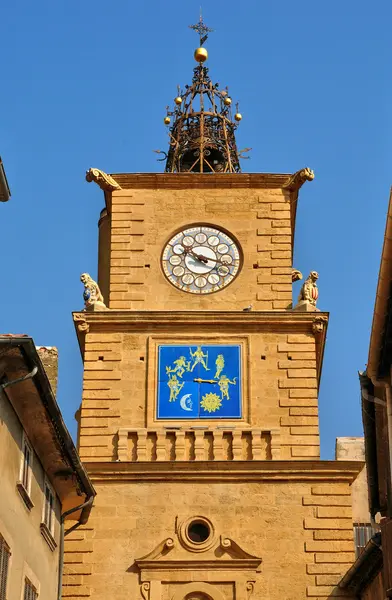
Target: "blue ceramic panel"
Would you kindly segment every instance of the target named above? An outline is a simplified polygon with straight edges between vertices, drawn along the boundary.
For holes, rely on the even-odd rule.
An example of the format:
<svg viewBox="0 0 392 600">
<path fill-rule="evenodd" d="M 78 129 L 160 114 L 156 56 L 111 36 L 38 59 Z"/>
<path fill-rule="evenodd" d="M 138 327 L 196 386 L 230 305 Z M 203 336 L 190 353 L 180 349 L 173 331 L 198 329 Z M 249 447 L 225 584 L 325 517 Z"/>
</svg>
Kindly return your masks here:
<svg viewBox="0 0 392 600">
<path fill-rule="evenodd" d="M 206 344 L 202 345 L 159 345 L 158 351 L 157 419 L 197 419 L 242 418 L 242 385 L 241 362 L 241 345 L 221 345 Z"/>
</svg>

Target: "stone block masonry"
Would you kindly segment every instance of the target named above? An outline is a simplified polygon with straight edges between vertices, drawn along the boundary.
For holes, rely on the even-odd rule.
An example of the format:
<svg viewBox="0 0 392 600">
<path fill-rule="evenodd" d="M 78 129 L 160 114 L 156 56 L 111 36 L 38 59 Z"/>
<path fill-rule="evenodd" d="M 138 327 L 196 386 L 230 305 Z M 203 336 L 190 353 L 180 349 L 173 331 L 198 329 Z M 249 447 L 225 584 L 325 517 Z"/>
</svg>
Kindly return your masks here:
<svg viewBox="0 0 392 600">
<path fill-rule="evenodd" d="M 319 429 L 318 428 L 317 388 L 318 388 L 316 340 L 311 330 L 312 316 L 294 315 L 293 319 L 307 321 L 303 325 L 298 325 L 297 333 L 286 333 L 284 324 L 273 334 L 268 323 L 263 324 L 263 316 L 242 313 L 235 327 L 235 337 L 232 332 L 234 327 L 212 317 L 203 324 L 203 317 L 195 333 L 194 321 L 190 315 L 183 324 L 178 316 L 164 326 L 158 313 L 154 326 L 145 313 L 134 313 L 133 320 L 126 322 L 127 317 L 122 316 L 124 333 L 116 333 L 111 328 L 116 321 L 116 312 L 85 315 L 89 321 L 89 333 L 84 338 L 84 368 L 83 398 L 80 412 L 79 444 L 83 461 L 110 461 L 119 457 L 120 430 L 129 431 L 129 440 L 126 443 L 125 456 L 129 452 L 139 461 L 137 450 L 149 460 L 157 460 L 158 455 L 155 449 L 159 439 L 165 448 L 159 454 L 160 460 L 173 459 L 177 448 L 177 459 L 183 460 L 185 456 L 180 448 L 180 434 L 161 436 L 160 432 L 171 426 L 184 433 L 184 445 L 191 444 L 188 456 L 190 460 L 217 459 L 217 458 L 253 459 L 252 457 L 293 460 L 319 458 Z M 192 450 L 195 435 L 192 433 L 192 422 L 177 420 L 172 422 L 159 421 L 156 419 L 156 348 L 159 343 L 241 343 L 244 363 L 243 388 L 243 419 L 222 422 L 202 420 L 207 432 L 202 443 L 206 446 L 203 452 L 196 453 Z M 230 450 L 231 445 L 241 444 L 241 451 Z M 221 442 L 216 428 L 219 424 L 223 437 Z M 146 449 L 142 449 L 142 440 L 145 438 Z M 258 326 L 249 323 L 256 318 Z M 150 324 L 142 325 L 144 317 Z M 298 327 L 306 330 L 299 334 Z"/>
<path fill-rule="evenodd" d="M 240 309 L 253 303 L 255 310 L 286 310 L 291 304 L 292 232 L 290 222 L 290 195 L 280 189 L 140 189 L 134 188 L 114 191 L 112 195 L 111 222 L 111 237 L 107 250 L 110 254 L 110 308 L 124 310 L 182 310 L 186 301 L 187 310 L 208 309 L 213 305 L 217 309 L 227 310 Z M 243 251 L 243 265 L 240 275 L 222 292 L 211 297 L 200 294 L 186 294 L 170 285 L 163 275 L 160 260 L 163 247 L 176 231 L 196 223 L 203 223 L 225 229 L 237 239 Z"/>
<path fill-rule="evenodd" d="M 200 514 L 209 519 L 214 528 L 214 535 L 235 540 L 248 552 L 263 559 L 260 573 L 253 573 L 255 600 L 272 599 L 299 600 L 316 597 L 325 600 L 336 595 L 336 585 L 355 556 L 350 518 L 315 517 L 315 505 L 308 500 L 320 500 L 324 509 L 326 496 L 318 494 L 317 479 L 320 474 L 297 470 L 296 476 L 279 481 L 267 480 L 267 463 L 258 463 L 258 481 L 249 481 L 249 476 L 237 475 L 238 480 L 234 481 L 222 472 L 216 472 L 215 481 L 202 482 L 207 463 L 196 464 L 192 476 L 184 473 L 180 483 L 175 481 L 164 463 L 149 477 L 142 466 L 132 473 L 125 465 L 121 470 L 114 465 L 110 472 L 110 482 L 105 482 L 103 472 L 98 463 L 92 463 L 89 470 L 98 494 L 88 526 L 66 542 L 65 598 L 89 597 L 99 600 L 106 598 L 141 598 L 139 571 L 135 562 L 138 558 L 148 555 L 169 537 L 174 540 L 173 549 L 165 553 L 165 566 L 155 572 L 152 558 L 149 564 L 152 581 L 159 581 L 160 598 L 169 597 L 169 582 L 214 581 L 214 554 L 208 554 L 206 567 L 199 566 L 192 576 L 194 561 L 203 556 L 181 548 L 178 538 L 180 524 L 184 519 Z M 350 498 L 350 484 L 337 481 L 350 478 L 347 467 L 334 475 L 325 473 L 323 478 L 330 491 L 329 497 L 332 509 L 336 503 Z M 239 575 L 229 563 L 224 570 L 218 569 L 221 584 L 236 581 Z M 177 572 L 178 566 L 188 566 L 186 571 Z M 229 554 L 219 558 L 230 560 Z M 138 483 L 128 481 L 133 476 Z"/>
<path fill-rule="evenodd" d="M 182 600 L 191 596 L 223 600 L 341 600 L 337 584 L 354 558 L 350 486 L 361 467 L 360 463 L 319 461 L 318 390 L 328 314 L 291 312 L 293 239 L 298 193 L 301 182 L 314 176 L 308 169 L 292 177 L 268 174 L 202 175 L 186 174 L 126 174 L 114 176 L 110 193 L 106 188 L 106 204 L 110 217 L 110 236 L 101 236 L 100 257 L 110 256 L 103 279 L 110 290 L 109 311 L 79 314 L 74 317 L 84 361 L 83 397 L 79 421 L 79 450 L 98 493 L 89 522 L 66 541 L 64 597 L 75 600 L 91 597 L 95 600 Z M 158 353 L 160 344 L 196 346 L 210 343 L 241 346 L 241 418 L 157 419 Z M 169 283 L 162 273 L 161 256 L 164 246 L 175 233 L 198 223 L 226 230 L 240 245 L 244 265 L 238 277 L 220 292 L 208 295 L 184 293 Z M 192 544 L 183 523 L 194 518 L 207 520 L 211 527 L 205 546 Z"/>
</svg>

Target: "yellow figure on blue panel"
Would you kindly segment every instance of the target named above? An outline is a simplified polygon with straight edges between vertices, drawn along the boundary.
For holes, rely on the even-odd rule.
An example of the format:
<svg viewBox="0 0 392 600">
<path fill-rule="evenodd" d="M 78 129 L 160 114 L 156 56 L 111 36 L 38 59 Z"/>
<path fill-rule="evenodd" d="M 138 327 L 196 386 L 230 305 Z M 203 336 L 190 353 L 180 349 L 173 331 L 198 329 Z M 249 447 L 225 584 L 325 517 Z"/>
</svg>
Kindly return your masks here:
<svg viewBox="0 0 392 600">
<path fill-rule="evenodd" d="M 229 392 L 229 384 L 235 385 L 236 383 L 236 377 L 234 377 L 231 381 L 226 375 L 222 375 L 218 381 L 218 383 L 222 397 L 222 399 L 225 398 L 229 400 L 230 399 Z"/>
<path fill-rule="evenodd" d="M 185 382 L 180 382 L 175 374 L 173 374 L 169 379 L 167 383 L 170 389 L 170 393 L 169 402 L 172 402 L 176 400 L 181 390 L 185 384 Z"/>
<path fill-rule="evenodd" d="M 203 408 L 205 411 L 210 413 L 215 412 L 220 409 L 221 405 L 222 405 L 222 401 L 217 394 L 213 393 L 208 393 L 203 396 L 203 397 L 200 403 L 200 404 Z"/>
<path fill-rule="evenodd" d="M 219 377 L 225 365 L 224 357 L 223 354 L 219 354 L 215 362 L 216 368 L 216 375 L 215 373 L 214 379 L 219 379 Z"/>
<path fill-rule="evenodd" d="M 176 366 L 173 368 L 169 367 L 171 366 L 166 366 L 166 374 L 175 373 L 180 377 L 182 377 L 185 371 L 189 371 L 190 369 L 190 361 L 186 361 L 186 360 L 185 356 L 180 356 L 179 358 L 175 360 L 173 364 Z"/>
<path fill-rule="evenodd" d="M 203 352 L 201 346 L 198 346 L 196 350 L 192 352 L 191 348 L 189 349 L 192 359 L 194 359 L 194 363 L 191 368 L 190 370 L 192 373 L 196 365 L 200 363 L 207 371 L 210 370 L 207 366 L 208 358 L 208 353 L 207 351 L 205 355 Z"/>
</svg>

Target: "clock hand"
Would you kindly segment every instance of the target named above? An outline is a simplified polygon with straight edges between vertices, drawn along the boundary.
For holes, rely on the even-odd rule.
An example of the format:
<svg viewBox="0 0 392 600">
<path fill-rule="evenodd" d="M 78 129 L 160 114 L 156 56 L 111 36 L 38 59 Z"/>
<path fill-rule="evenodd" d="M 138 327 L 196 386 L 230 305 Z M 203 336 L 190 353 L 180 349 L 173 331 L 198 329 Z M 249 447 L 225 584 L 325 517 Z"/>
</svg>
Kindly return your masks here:
<svg viewBox="0 0 392 600">
<path fill-rule="evenodd" d="M 185 252 L 190 254 L 196 258 L 199 262 L 203 262 L 205 264 L 207 263 L 209 259 L 207 257 L 198 254 L 191 249 L 186 249 Z"/>
<path fill-rule="evenodd" d="M 217 257 L 213 258 L 208 258 L 201 254 L 198 254 L 195 252 L 190 248 L 185 248 L 185 253 L 188 253 L 195 257 L 196 259 L 205 264 L 209 263 L 208 262 L 208 261 L 212 261 L 216 263 L 219 263 L 226 266 L 228 265 L 225 262 L 218 258 Z"/>
<path fill-rule="evenodd" d="M 226 263 L 220 259 L 218 258 L 209 258 L 202 256 L 204 255 L 200 255 L 198 256 L 202 259 L 205 259 L 205 262 L 212 261 L 212 262 L 219 263 L 226 266 Z M 204 263 L 204 260 L 203 261 Z"/>
</svg>

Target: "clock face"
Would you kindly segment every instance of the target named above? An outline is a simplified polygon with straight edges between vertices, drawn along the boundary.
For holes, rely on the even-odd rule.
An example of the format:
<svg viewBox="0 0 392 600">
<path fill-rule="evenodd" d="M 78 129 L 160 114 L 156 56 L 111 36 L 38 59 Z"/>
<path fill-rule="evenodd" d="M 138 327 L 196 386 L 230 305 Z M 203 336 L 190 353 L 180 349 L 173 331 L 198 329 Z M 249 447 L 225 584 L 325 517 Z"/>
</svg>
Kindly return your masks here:
<svg viewBox="0 0 392 600">
<path fill-rule="evenodd" d="M 230 284 L 239 272 L 241 264 L 240 252 L 237 243 L 221 230 L 202 225 L 198 225 L 186 229 L 178 233 L 168 242 L 163 251 L 162 258 L 163 270 L 168 280 L 176 287 L 187 292 L 197 294 L 206 294 L 218 291 Z"/>
</svg>

